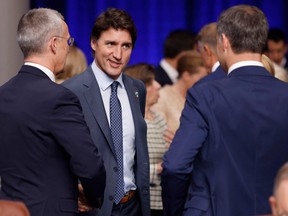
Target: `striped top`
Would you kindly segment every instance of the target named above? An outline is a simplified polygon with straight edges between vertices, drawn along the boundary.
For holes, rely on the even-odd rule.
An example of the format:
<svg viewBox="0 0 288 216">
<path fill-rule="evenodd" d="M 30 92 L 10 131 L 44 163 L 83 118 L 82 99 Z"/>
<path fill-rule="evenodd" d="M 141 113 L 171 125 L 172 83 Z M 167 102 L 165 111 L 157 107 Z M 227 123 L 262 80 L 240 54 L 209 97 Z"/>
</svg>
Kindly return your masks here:
<svg viewBox="0 0 288 216">
<path fill-rule="evenodd" d="M 160 174 L 157 174 L 157 164 L 161 162 L 164 154 L 167 149 L 166 149 L 165 145 L 166 143 L 163 137 L 163 134 L 166 128 L 166 122 L 162 116 L 161 115 L 154 112 L 154 120 L 147 120 L 146 118 L 147 128 L 147 141 L 149 154 L 150 166 L 150 201 L 151 209 L 156 210 L 161 210 L 163 209 L 161 193 L 161 187 L 160 182 L 161 178 Z"/>
</svg>

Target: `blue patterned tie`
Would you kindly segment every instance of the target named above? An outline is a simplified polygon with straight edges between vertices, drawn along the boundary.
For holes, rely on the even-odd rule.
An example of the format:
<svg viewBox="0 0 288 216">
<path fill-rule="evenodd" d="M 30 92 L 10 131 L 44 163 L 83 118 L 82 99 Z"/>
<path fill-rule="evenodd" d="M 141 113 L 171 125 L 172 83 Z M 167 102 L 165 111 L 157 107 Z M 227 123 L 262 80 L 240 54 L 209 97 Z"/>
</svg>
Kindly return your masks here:
<svg viewBox="0 0 288 216">
<path fill-rule="evenodd" d="M 124 194 L 124 188 L 123 167 L 123 142 L 122 121 L 122 116 L 121 105 L 119 100 L 117 96 L 117 88 L 119 83 L 115 80 L 111 85 L 110 107 L 110 121 L 111 133 L 114 145 L 117 160 L 118 166 L 118 174 L 117 178 L 115 194 L 114 201 L 117 205 L 119 203 L 122 198 Z"/>
</svg>

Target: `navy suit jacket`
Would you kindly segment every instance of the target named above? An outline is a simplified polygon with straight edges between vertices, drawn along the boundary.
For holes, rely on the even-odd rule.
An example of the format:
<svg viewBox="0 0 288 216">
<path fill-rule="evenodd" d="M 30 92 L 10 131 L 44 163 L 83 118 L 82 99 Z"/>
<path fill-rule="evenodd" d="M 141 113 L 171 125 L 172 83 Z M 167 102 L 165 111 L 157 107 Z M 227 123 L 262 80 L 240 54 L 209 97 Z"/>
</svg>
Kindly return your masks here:
<svg viewBox="0 0 288 216">
<path fill-rule="evenodd" d="M 103 198 L 105 183 L 105 171 L 103 161 L 92 140 L 83 116 L 79 100 L 73 93 L 62 86 L 52 82 L 46 74 L 35 67 L 24 65 L 16 76 L 0 87 L 0 173 L 2 186 L 0 194 L 0 199 L 20 200 L 26 204 L 32 216 L 47 216 L 56 215 L 75 216 L 78 210 L 77 204 L 78 192 L 78 177 L 80 178 L 87 196 L 93 205 L 99 198 Z"/>
<path fill-rule="evenodd" d="M 268 199 L 272 192 L 274 178 L 278 169 L 288 158 L 288 138 L 287 134 L 288 122 L 288 84 L 273 77 L 264 67 L 254 66 L 245 66 L 234 70 L 226 77 L 194 86 L 188 92 L 184 109 L 181 118 L 181 124 L 170 147 L 164 158 L 162 178 L 163 199 L 166 216 L 174 216 L 181 215 L 188 216 L 193 215 L 234 216 L 270 214 Z"/>
<path fill-rule="evenodd" d="M 83 73 L 64 82 L 63 85 L 73 91 L 79 98 L 82 106 L 85 119 L 91 132 L 92 138 L 97 146 L 103 157 L 107 175 L 104 202 L 99 214 L 97 212 L 93 215 L 110 216 L 112 209 L 117 176 L 117 164 L 111 133 L 98 83 L 90 65 Z M 146 89 L 144 85 L 141 81 L 131 78 L 124 74 L 123 75 L 123 81 L 128 95 L 135 127 L 135 145 L 136 151 L 134 171 L 135 181 L 136 179 L 137 192 L 141 205 L 143 216 L 150 216 L 149 179 L 149 162 L 146 132 L 147 130 L 144 118 L 146 94 Z"/>
<path fill-rule="evenodd" d="M 218 66 L 216 70 L 208 75 L 204 77 L 197 82 L 197 84 L 202 83 L 209 81 L 218 79 L 223 78 L 227 76 L 227 73 L 223 70 L 221 66 Z"/>
<path fill-rule="evenodd" d="M 159 66 L 155 68 L 155 80 L 162 86 L 166 85 L 166 84 L 170 85 L 173 84 L 172 80 L 170 78 L 167 73 L 161 66 L 160 64 Z"/>
</svg>

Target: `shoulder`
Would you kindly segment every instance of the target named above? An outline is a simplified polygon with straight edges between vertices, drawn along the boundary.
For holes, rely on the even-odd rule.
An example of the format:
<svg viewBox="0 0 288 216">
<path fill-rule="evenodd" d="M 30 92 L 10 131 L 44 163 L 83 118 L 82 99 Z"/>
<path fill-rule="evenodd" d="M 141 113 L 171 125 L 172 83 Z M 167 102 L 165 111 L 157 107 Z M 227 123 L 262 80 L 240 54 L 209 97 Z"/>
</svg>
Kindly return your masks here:
<svg viewBox="0 0 288 216">
<path fill-rule="evenodd" d="M 82 87 L 82 86 L 89 85 L 94 78 L 95 80 L 95 77 L 91 68 L 88 67 L 84 72 L 69 79 L 65 81 L 60 85 L 62 85 L 67 88 L 72 90 L 76 90 Z"/>
</svg>

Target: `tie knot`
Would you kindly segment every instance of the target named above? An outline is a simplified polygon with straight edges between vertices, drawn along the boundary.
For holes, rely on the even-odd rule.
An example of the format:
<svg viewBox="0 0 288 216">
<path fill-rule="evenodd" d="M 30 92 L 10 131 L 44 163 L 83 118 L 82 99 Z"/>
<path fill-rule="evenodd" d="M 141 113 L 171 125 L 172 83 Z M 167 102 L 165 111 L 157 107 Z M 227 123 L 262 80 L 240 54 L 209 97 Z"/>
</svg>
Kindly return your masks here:
<svg viewBox="0 0 288 216">
<path fill-rule="evenodd" d="M 117 92 L 117 88 L 119 83 L 118 81 L 114 81 L 111 85 L 111 92 Z"/>
</svg>

